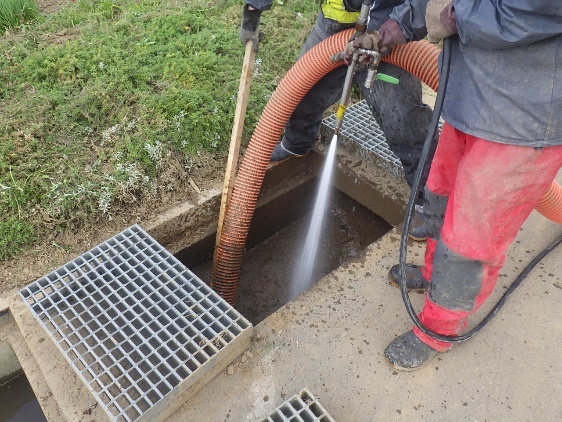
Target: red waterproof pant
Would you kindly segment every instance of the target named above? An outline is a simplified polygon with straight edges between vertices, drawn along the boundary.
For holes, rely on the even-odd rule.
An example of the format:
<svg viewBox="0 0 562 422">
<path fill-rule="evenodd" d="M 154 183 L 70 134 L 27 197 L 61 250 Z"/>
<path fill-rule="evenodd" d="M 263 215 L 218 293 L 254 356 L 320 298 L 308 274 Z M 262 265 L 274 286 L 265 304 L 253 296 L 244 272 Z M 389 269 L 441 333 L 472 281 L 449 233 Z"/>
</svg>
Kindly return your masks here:
<svg viewBox="0 0 562 422">
<path fill-rule="evenodd" d="M 424 210 L 430 236 L 427 244 L 423 274 L 431 283 L 425 299 L 425 305 L 419 317 L 425 326 L 435 332 L 446 335 L 457 335 L 466 326 L 467 318 L 477 310 L 493 291 L 500 270 L 504 263 L 506 250 L 515 238 L 520 228 L 554 179 L 562 164 L 562 146 L 546 147 L 541 149 L 496 143 L 469 135 L 445 123 L 442 130 L 439 142 L 426 185 L 426 199 Z M 442 351 L 450 347 L 450 343 L 434 340 L 414 327 L 414 333 L 424 342 L 437 350 Z"/>
</svg>

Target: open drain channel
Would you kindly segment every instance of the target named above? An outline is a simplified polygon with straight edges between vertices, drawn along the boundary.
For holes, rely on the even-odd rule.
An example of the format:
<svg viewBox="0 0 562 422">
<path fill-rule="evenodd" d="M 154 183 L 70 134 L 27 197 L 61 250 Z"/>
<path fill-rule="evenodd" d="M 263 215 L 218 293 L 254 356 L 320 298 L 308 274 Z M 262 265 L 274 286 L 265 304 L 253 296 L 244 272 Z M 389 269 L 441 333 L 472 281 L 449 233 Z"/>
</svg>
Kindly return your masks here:
<svg viewBox="0 0 562 422">
<path fill-rule="evenodd" d="M 113 421 L 163 420 L 195 392 L 190 387 L 206 375 L 210 379 L 223 369 L 248 346 L 253 326 L 138 226 L 133 226 L 60 268 L 45 276 L 19 292 L 31 311 Z"/>
<path fill-rule="evenodd" d="M 308 230 L 311 211 L 318 183 L 318 179 L 310 179 L 264 205 L 257 208 L 253 218 L 247 244 L 247 250 L 244 255 L 235 307 L 239 311 L 253 324 L 257 324 L 293 299 L 290 295 L 290 285 L 294 268 L 300 253 Z M 389 231 L 393 227 L 384 220 L 340 190 L 334 188 L 330 197 L 329 206 L 324 229 L 319 247 L 318 259 L 313 276 L 313 282 L 317 281 L 344 263 L 359 256 L 366 247 Z M 214 233 L 201 241 L 177 253 L 176 256 L 203 281 L 210 282 L 210 277 L 215 237 Z"/>
</svg>

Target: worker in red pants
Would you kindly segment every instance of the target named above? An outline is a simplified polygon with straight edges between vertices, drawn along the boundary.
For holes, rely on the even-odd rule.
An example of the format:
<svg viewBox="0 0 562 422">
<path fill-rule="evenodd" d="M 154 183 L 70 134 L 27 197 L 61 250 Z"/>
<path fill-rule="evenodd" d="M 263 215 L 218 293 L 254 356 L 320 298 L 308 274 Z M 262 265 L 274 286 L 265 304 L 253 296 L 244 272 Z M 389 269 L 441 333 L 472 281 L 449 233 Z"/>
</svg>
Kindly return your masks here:
<svg viewBox="0 0 562 422">
<path fill-rule="evenodd" d="M 445 122 L 426 185 L 424 209 L 429 236 L 423 268 L 410 267 L 405 275 L 408 288 L 425 285 L 428 289 L 424 307 L 419 316 L 422 323 L 431 330 L 442 335 L 458 335 L 466 326 L 467 320 L 484 302 L 493 290 L 507 250 L 524 222 L 554 179 L 562 164 L 562 3 L 531 0 L 505 0 L 501 3 L 484 0 L 457 0 L 447 5 L 437 17 L 449 34 L 459 33 L 453 43 L 449 81 L 444 101 L 442 116 Z M 415 328 L 393 340 L 385 349 L 385 356 L 390 365 L 399 370 L 414 370 L 429 362 L 437 353 L 450 349 L 451 343 L 434 340 Z"/>
</svg>

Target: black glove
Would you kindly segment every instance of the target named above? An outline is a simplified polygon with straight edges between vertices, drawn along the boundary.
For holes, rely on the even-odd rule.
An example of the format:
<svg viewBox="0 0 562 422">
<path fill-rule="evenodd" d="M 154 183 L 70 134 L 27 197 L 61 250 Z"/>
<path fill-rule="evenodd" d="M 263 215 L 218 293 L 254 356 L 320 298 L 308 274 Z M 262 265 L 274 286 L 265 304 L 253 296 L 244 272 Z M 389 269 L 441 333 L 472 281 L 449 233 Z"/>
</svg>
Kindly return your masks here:
<svg viewBox="0 0 562 422">
<path fill-rule="evenodd" d="M 249 10 L 247 4 L 243 10 L 242 20 L 241 25 L 239 31 L 239 38 L 244 46 L 246 45 L 248 41 L 252 41 L 254 44 L 254 51 L 258 52 L 258 43 L 263 39 L 264 35 L 263 31 L 259 31 L 260 18 L 262 11 L 258 10 Z"/>
</svg>

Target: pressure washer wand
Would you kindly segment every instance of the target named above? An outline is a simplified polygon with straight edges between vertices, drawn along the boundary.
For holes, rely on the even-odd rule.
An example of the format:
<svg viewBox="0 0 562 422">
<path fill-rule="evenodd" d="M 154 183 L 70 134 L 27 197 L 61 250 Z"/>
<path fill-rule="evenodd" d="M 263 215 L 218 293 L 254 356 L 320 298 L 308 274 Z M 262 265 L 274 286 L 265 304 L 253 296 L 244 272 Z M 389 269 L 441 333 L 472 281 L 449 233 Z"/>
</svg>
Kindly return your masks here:
<svg viewBox="0 0 562 422">
<path fill-rule="evenodd" d="M 378 72 L 378 67 L 381 60 L 381 55 L 378 51 L 359 48 L 353 53 L 351 61 L 348 66 L 342 93 L 336 113 L 334 135 L 338 135 L 341 128 L 349 99 L 354 76 L 357 66 L 360 57 L 369 56 L 367 74 L 364 85 L 368 89 L 372 89 L 375 79 L 394 84 L 400 83 L 398 79 Z M 356 25 L 356 30 L 354 39 L 360 36 L 366 32 L 371 2 L 370 0 L 365 0 L 362 5 L 360 13 Z M 331 58 L 331 62 L 337 62 L 345 59 L 345 52 L 335 54 Z"/>
<path fill-rule="evenodd" d="M 352 55 L 352 60 L 348 67 L 344 83 L 342 95 L 339 102 L 336 117 L 334 135 L 338 135 L 342 125 L 344 116 L 347 106 L 355 72 L 360 53 L 357 51 Z M 366 32 L 369 13 L 371 6 L 371 0 L 365 0 L 362 4 L 357 22 L 355 28 L 356 30 L 354 38 L 358 37 Z"/>
<path fill-rule="evenodd" d="M 346 77 L 344 83 L 342 95 L 340 99 L 336 113 L 334 135 L 338 135 L 343 122 L 344 117 L 347 106 L 352 85 L 358 58 L 359 54 L 358 52 L 355 52 L 351 62 L 347 69 Z"/>
</svg>

